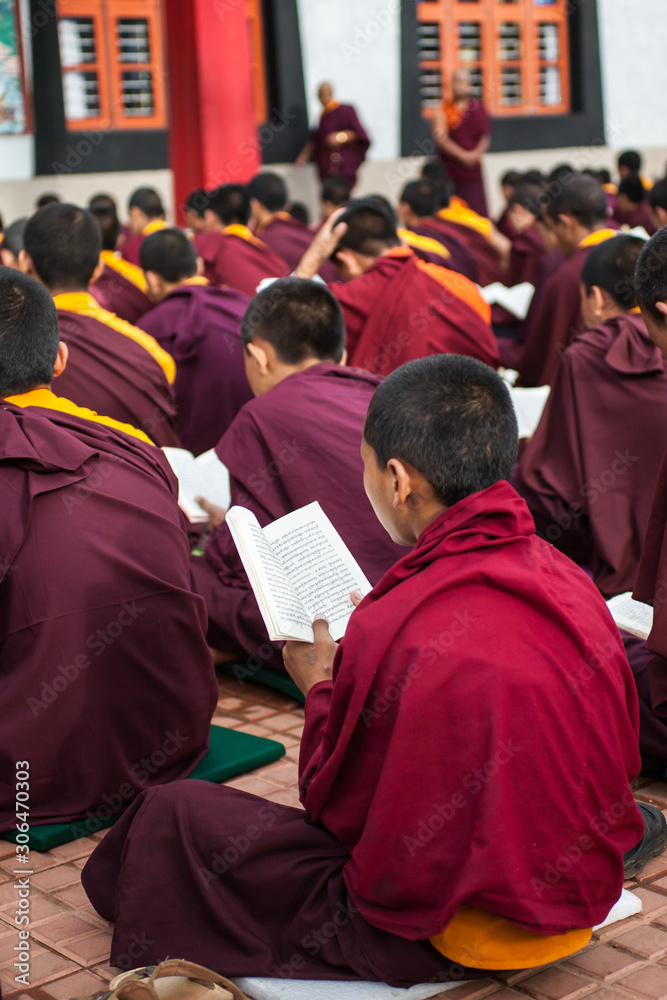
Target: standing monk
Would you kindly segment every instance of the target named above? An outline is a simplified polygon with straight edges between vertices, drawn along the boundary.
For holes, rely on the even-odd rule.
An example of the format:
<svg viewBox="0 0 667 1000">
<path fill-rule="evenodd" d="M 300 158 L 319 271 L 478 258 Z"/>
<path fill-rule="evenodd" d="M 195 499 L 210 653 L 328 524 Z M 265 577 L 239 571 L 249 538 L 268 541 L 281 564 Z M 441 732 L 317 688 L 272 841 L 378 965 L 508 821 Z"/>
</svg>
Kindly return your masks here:
<svg viewBox="0 0 667 1000">
<path fill-rule="evenodd" d="M 406 552 L 353 611 L 345 635 L 337 647 L 320 615 L 315 619 L 315 643 L 286 643 L 286 667 L 307 698 L 298 772 L 303 810 L 284 807 L 276 818 L 263 799 L 232 788 L 185 781 L 144 794 L 97 847 L 81 876 L 96 911 L 115 924 L 110 962 L 126 951 L 138 927 L 151 929 L 142 961 L 151 965 L 174 953 L 229 975 L 384 981 L 396 987 L 480 977 L 488 970 L 529 969 L 561 959 L 583 948 L 621 895 L 625 853 L 642 839 L 646 827 L 629 786 L 640 766 L 636 742 L 637 697 L 617 631 L 599 592 L 575 565 L 537 537 L 527 508 L 507 482 L 517 452 L 517 427 L 507 386 L 488 367 L 465 357 L 439 356 L 412 362 L 391 375 L 374 391 L 361 442 L 365 490 L 381 525 Z M 648 839 L 635 871 L 665 844 L 663 829 Z M 248 845 L 224 862 L 240 834 Z M 658 824 L 666 824 L 659 810 L 649 810 Z M 599 822 L 611 809 L 618 820 Z"/>
<path fill-rule="evenodd" d="M 401 245 L 392 217 L 375 198 L 353 201 L 342 216 L 334 215 L 323 226 L 295 272 L 298 276 L 312 279 L 322 262 L 332 256 L 343 281 L 329 286 L 342 307 L 347 331 L 348 363 L 379 375 L 385 375 L 406 361 L 441 352 L 463 354 L 477 358 L 494 367 L 498 365 L 497 344 L 490 326 L 490 308 L 473 282 L 459 273 L 421 260 L 407 247 Z"/>
<path fill-rule="evenodd" d="M 452 101 L 446 101 L 435 112 L 433 118 L 433 136 L 448 177 L 455 185 L 456 194 L 473 210 L 484 217 L 488 217 L 488 211 L 483 179 L 482 160 L 489 147 L 490 137 L 490 126 L 487 114 L 481 101 L 471 96 L 471 82 L 469 74 L 465 69 L 457 69 L 452 76 Z"/>
<path fill-rule="evenodd" d="M 255 294 L 258 285 L 264 278 L 286 276 L 290 271 L 289 264 L 248 228 L 251 213 L 250 198 L 246 187 L 238 184 L 226 184 L 210 193 L 204 210 L 206 230 L 194 233 L 193 243 L 198 254 L 203 260 L 205 277 L 218 286 L 228 286 L 251 296 Z"/>
<path fill-rule="evenodd" d="M 321 180 L 333 175 L 340 176 L 345 180 L 351 192 L 356 183 L 358 170 L 364 161 L 370 145 L 370 140 L 354 108 L 350 105 L 341 104 L 334 100 L 331 83 L 323 82 L 318 89 L 318 97 L 323 109 L 318 127 L 311 131 L 311 135 L 306 145 L 295 161 L 297 165 L 303 166 L 311 160 L 315 162 Z"/>
<path fill-rule="evenodd" d="M 26 275 L 4 268 L 0 274 L 0 418 L 0 561 L 3 567 L 0 588 L 0 753 L 5 777 L 0 784 L 0 832 L 16 828 L 16 802 L 6 778 L 10 759 L 30 761 L 30 824 L 67 822 L 88 816 L 95 831 L 98 817 L 121 811 L 142 789 L 188 775 L 207 751 L 210 719 L 216 702 L 217 684 L 204 636 L 205 610 L 190 588 L 188 540 L 177 501 L 177 484 L 162 453 L 130 428 L 117 427 L 52 395 L 50 380 L 67 365 L 67 347 L 60 342 L 56 306 L 44 288 Z"/>
<path fill-rule="evenodd" d="M 228 428 L 238 411 L 253 396 L 245 375 L 240 326 L 249 301 L 242 292 L 214 287 L 197 273 L 197 258 L 191 241 L 182 230 L 166 228 L 147 237 L 140 248 L 140 259 L 155 306 L 140 319 L 140 327 L 151 335 L 175 360 L 177 367 L 174 391 L 178 414 L 179 431 L 183 447 L 197 455 L 214 447 Z"/>
<path fill-rule="evenodd" d="M 519 364 L 519 377 L 517 384 L 523 386 L 538 386 L 553 383 L 564 349 L 584 329 L 580 289 L 582 268 L 591 248 L 618 235 L 618 231 L 608 227 L 606 196 L 599 183 L 592 177 L 582 174 L 570 174 L 561 182 L 555 181 L 547 192 L 545 204 L 545 218 L 566 258 L 538 291 L 538 302 L 530 314 L 525 330 L 525 345 Z"/>
<path fill-rule="evenodd" d="M 52 295 L 57 306 L 61 335 L 70 350 L 67 371 L 60 377 L 59 390 L 75 403 L 142 429 L 159 446 L 179 446 L 172 387 L 176 371 L 174 360 L 152 337 L 102 308 L 88 291 L 89 283 L 99 269 L 101 239 L 99 227 L 90 212 L 69 204 L 53 203 L 35 213 L 27 223 L 24 235 L 25 248 L 20 255 L 21 269 L 41 281 Z"/>
</svg>

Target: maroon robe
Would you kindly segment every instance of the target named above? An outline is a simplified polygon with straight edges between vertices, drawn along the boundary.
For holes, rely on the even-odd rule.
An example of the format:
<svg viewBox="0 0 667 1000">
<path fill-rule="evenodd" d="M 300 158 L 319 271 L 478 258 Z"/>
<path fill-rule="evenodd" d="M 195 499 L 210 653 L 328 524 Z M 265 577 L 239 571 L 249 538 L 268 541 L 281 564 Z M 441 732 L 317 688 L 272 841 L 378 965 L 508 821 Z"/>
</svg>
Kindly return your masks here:
<svg viewBox="0 0 667 1000">
<path fill-rule="evenodd" d="M 136 266 L 140 266 L 139 253 L 142 242 L 145 237 L 143 233 L 137 234 L 133 234 L 129 233 L 121 247 L 121 256 Z"/>
<path fill-rule="evenodd" d="M 185 284 L 177 288 L 141 319 L 139 326 L 153 337 L 176 360 L 177 370 L 174 386 L 179 432 L 183 447 L 197 455 L 214 447 L 225 432 L 242 406 L 253 397 L 245 375 L 244 350 L 240 335 L 240 324 L 250 299 L 241 292 L 198 284 Z"/>
<path fill-rule="evenodd" d="M 439 226 L 453 231 L 467 247 L 475 261 L 477 269 L 477 282 L 483 287 L 496 281 L 505 282 L 506 277 L 501 268 L 501 262 L 498 254 L 484 234 L 473 228 L 462 223 L 437 218 L 428 222 L 429 226 L 433 226 L 433 221 Z"/>
<path fill-rule="evenodd" d="M 176 426 L 173 391 L 162 368 L 143 346 L 112 327 L 86 314 L 59 309 L 58 314 L 61 337 L 68 347 L 69 352 L 66 370 L 54 384 L 58 395 L 64 396 L 78 405 L 141 429 L 159 446 L 181 446 Z"/>
<path fill-rule="evenodd" d="M 457 195 L 468 203 L 469 207 L 484 217 L 488 217 L 488 211 L 481 164 L 473 168 L 465 166 L 452 156 L 439 151 L 439 156 L 449 178 L 454 183 Z M 474 149 L 482 138 L 490 133 L 489 119 L 483 104 L 474 97 L 467 100 L 466 109 L 458 126 L 449 128 L 449 137 L 463 149 L 467 151 Z"/>
<path fill-rule="evenodd" d="M 152 308 L 153 303 L 143 291 L 117 271 L 105 264 L 102 273 L 98 279 L 89 286 L 89 292 L 103 308 L 111 312 L 130 323 L 135 324 L 147 312 Z"/>
<path fill-rule="evenodd" d="M 280 257 L 284 260 L 291 269 L 295 270 L 314 238 L 315 233 L 305 224 L 294 218 L 285 212 L 277 212 L 258 228 L 256 235 Z M 336 281 L 338 276 L 334 263 L 326 260 L 318 272 L 325 282 Z"/>
<path fill-rule="evenodd" d="M 0 831 L 12 830 L 16 824 L 14 786 L 9 784 L 9 763 L 26 759 L 30 769 L 30 823 L 65 822 L 84 816 L 91 820 L 91 833 L 99 829 L 98 819 L 119 811 L 142 789 L 188 775 L 207 751 L 210 718 L 216 704 L 217 685 L 204 634 L 205 605 L 190 589 L 188 541 L 177 499 L 177 482 L 159 449 L 104 425 L 50 409 L 22 408 L 4 402 L 0 408 L 0 536 L 3 571 L 0 605 L 0 670 L 2 674 L 2 756 L 4 763 L 0 817 Z"/>
<path fill-rule="evenodd" d="M 624 314 L 577 337 L 565 352 L 540 424 L 522 453 L 516 468 L 516 485 L 531 510 L 540 533 L 562 551 L 591 568 L 595 583 L 606 598 L 633 589 L 661 460 L 667 446 L 667 373 L 660 351 L 651 342 L 640 314 Z"/>
<path fill-rule="evenodd" d="M 370 140 L 353 107 L 349 105 L 340 104 L 331 111 L 323 111 L 318 126 L 310 134 L 314 144 L 312 158 L 317 167 L 321 182 L 328 176 L 339 175 L 344 178 L 352 191 L 356 183 L 358 170 L 364 161 L 370 145 Z M 356 141 L 345 143 L 334 150 L 330 149 L 325 140 L 331 133 L 353 130 L 358 137 Z"/>
<path fill-rule="evenodd" d="M 402 553 L 378 523 L 363 489 L 363 467 L 359 454 L 364 418 L 378 379 L 369 374 L 323 362 L 289 376 L 265 394 L 254 399 L 242 409 L 215 450 L 230 472 L 232 502 L 253 510 L 262 526 L 317 499 L 370 581 L 374 584 Z M 216 648 L 241 655 L 246 650 L 282 670 L 282 653 L 269 643 L 266 630 L 227 525 L 223 523 L 209 534 L 204 557 L 193 557 L 193 588 L 205 597 L 209 613 L 209 642 Z"/>
<path fill-rule="evenodd" d="M 626 225 L 631 228 L 642 227 L 646 230 L 649 236 L 653 236 L 658 230 L 649 202 L 646 199 L 636 206 L 635 210 L 629 215 L 624 214 L 616 204 L 612 217 L 617 226 Z"/>
<path fill-rule="evenodd" d="M 557 269 L 547 280 L 540 294 L 539 300 L 531 314 L 525 328 L 525 344 L 519 364 L 519 378 L 516 384 L 522 386 L 536 386 L 552 384 L 566 347 L 584 328 L 581 306 L 581 273 L 591 247 L 579 247 Z"/>
<path fill-rule="evenodd" d="M 638 773 L 636 693 L 618 633 L 599 593 L 576 566 L 538 538 L 526 506 L 507 483 L 499 483 L 458 503 L 436 519 L 355 610 L 335 657 L 331 680 L 317 683 L 307 695 L 300 758 L 300 788 L 306 814 L 273 804 L 235 790 L 188 782 L 149 792 L 118 823 L 95 850 L 81 876 L 91 901 L 105 919 L 115 921 L 111 960 L 125 952 L 137 927 L 151 928 L 144 960 L 151 964 L 176 953 L 232 975 L 383 980 L 397 986 L 475 976 L 460 966 L 454 967 L 424 940 L 443 929 L 462 904 L 477 906 L 540 934 L 556 934 L 601 923 L 622 892 L 624 852 L 638 843 L 645 829 L 628 781 Z M 613 809 L 614 822 L 600 822 Z"/>
<path fill-rule="evenodd" d="M 471 280 L 477 282 L 478 274 L 478 268 L 475 258 L 464 240 L 451 228 L 445 223 L 435 219 L 425 218 L 412 230 L 417 234 L 435 239 L 442 243 L 450 252 L 450 258 L 447 266 L 452 270 L 458 271 Z"/>
<path fill-rule="evenodd" d="M 532 225 L 522 233 L 514 233 L 511 238 L 512 244 L 507 275 L 503 282 L 508 288 L 527 281 L 535 287 L 539 280 L 542 261 L 547 252 L 541 233 L 536 225 Z M 525 321 L 522 321 L 501 306 L 494 304 L 492 308 L 492 320 L 494 327 L 507 324 L 513 327 L 519 340 L 523 339 L 523 329 Z M 518 360 L 521 351 L 515 347 L 516 352 L 512 360 Z M 501 360 L 504 353 L 499 344 Z M 509 368 L 515 365 L 504 365 Z"/>
<path fill-rule="evenodd" d="M 498 362 L 496 342 L 489 324 L 476 309 L 449 287 L 444 286 L 429 273 L 411 251 L 401 247 L 376 260 L 366 273 L 346 283 L 335 283 L 329 287 L 342 307 L 346 323 L 348 359 L 350 364 L 384 376 L 407 361 L 437 353 L 466 354 L 497 368 Z M 463 282 L 472 296 L 477 297 L 475 287 L 462 276 L 443 268 L 436 268 L 448 283 L 454 278 L 453 287 Z"/>
<path fill-rule="evenodd" d="M 519 328 L 519 340 L 499 339 L 499 348 L 501 363 L 505 368 L 518 370 L 525 347 L 526 331 L 530 329 L 536 313 L 540 308 L 540 303 L 549 279 L 566 259 L 560 248 L 555 248 L 545 253 L 540 262 L 537 272 L 535 283 L 535 292 L 531 301 L 527 316 Z"/>
<path fill-rule="evenodd" d="M 518 235 L 514 226 L 511 220 L 510 207 L 508 203 L 495 224 L 499 232 L 511 240 L 513 240 Z"/>
<path fill-rule="evenodd" d="M 217 286 L 228 286 L 252 297 L 261 281 L 266 278 L 284 277 L 291 273 L 289 265 L 264 243 L 261 247 L 241 237 L 217 232 L 200 232 L 195 234 L 193 241 L 197 254 L 203 258 L 205 277 Z"/>
</svg>

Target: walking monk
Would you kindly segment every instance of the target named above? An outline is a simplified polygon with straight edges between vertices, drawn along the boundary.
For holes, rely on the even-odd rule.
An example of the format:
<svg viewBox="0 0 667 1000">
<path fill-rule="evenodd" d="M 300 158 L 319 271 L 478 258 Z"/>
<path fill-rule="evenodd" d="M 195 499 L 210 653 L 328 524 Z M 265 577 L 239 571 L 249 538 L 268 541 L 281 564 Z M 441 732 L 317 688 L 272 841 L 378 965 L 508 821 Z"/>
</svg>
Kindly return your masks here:
<svg viewBox="0 0 667 1000">
<path fill-rule="evenodd" d="M 336 647 L 321 616 L 314 621 L 315 643 L 286 643 L 285 666 L 306 696 L 299 783 L 304 811 L 283 806 L 277 815 L 263 799 L 239 790 L 189 781 L 150 791 L 134 803 L 95 850 L 81 876 L 96 911 L 115 924 L 110 962 L 125 952 L 137 927 L 151 928 L 142 961 L 151 965 L 175 953 L 229 975 L 384 981 L 398 987 L 482 976 L 489 970 L 533 968 L 568 956 L 584 946 L 622 892 L 625 852 L 643 841 L 645 826 L 629 785 L 639 769 L 636 693 L 616 628 L 594 584 L 570 561 L 537 537 L 527 507 L 507 482 L 517 452 L 517 426 L 507 386 L 491 369 L 471 359 L 444 355 L 415 361 L 392 373 L 376 390 L 368 412 L 361 447 L 366 492 L 382 526 L 406 552 L 352 612 L 345 636 Z M 644 843 L 643 860 L 663 846 L 664 833 Z"/>
<path fill-rule="evenodd" d="M 207 751 L 210 718 L 216 703 L 217 685 L 204 636 L 205 610 L 190 588 L 188 542 L 177 500 L 177 484 L 161 452 L 139 432 L 80 408 L 50 392 L 52 378 L 67 366 L 67 347 L 60 341 L 56 308 L 46 289 L 28 276 L 4 267 L 0 273 L 0 446 L 0 564 L 0 660 L 2 721 L 0 751 L 5 778 L 0 786 L 0 832 L 16 828 L 16 799 L 6 779 L 11 761 L 30 761 L 30 825 L 90 819 L 92 832 L 99 828 L 99 818 L 121 811 L 142 789 L 188 775 Z"/>
<path fill-rule="evenodd" d="M 330 176 L 341 176 L 352 191 L 356 183 L 358 170 L 364 161 L 370 145 L 370 140 L 354 108 L 350 105 L 341 104 L 335 100 L 332 85 L 326 82 L 321 84 L 318 90 L 318 98 L 322 107 L 321 117 L 317 128 L 312 130 L 308 142 L 296 160 L 296 165 L 303 166 L 311 160 L 315 162 L 321 182 Z"/>
<path fill-rule="evenodd" d="M 344 282 L 331 284 L 331 289 L 342 307 L 346 325 L 348 361 L 352 365 L 384 376 L 406 361 L 435 353 L 458 353 L 476 357 L 494 367 L 498 365 L 497 344 L 489 323 L 491 310 L 472 281 L 457 272 L 419 260 L 409 248 L 402 246 L 390 215 L 374 198 L 351 202 L 343 215 L 333 215 L 323 226 L 295 272 L 300 277 L 312 278 L 331 254 Z"/>
</svg>

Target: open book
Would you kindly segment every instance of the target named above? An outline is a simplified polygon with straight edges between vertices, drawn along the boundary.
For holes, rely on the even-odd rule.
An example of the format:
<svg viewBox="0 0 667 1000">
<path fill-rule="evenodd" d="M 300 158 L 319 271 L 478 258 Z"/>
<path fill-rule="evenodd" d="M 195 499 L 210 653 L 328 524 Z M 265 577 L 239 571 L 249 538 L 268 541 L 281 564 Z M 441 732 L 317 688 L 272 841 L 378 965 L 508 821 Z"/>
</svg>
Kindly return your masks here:
<svg viewBox="0 0 667 1000">
<path fill-rule="evenodd" d="M 178 504 L 192 523 L 208 521 L 208 516 L 195 500 L 195 496 L 200 496 L 225 509 L 229 508 L 231 501 L 229 471 L 212 449 L 196 457 L 190 452 L 184 449 L 164 447 L 163 451 L 178 480 L 179 486 Z"/>
<path fill-rule="evenodd" d="M 623 630 L 642 639 L 646 639 L 651 631 L 653 620 L 653 608 L 648 605 L 634 600 L 630 592 L 627 592 L 614 597 L 607 602 L 607 606 L 618 627 Z"/>
<path fill-rule="evenodd" d="M 499 282 L 494 282 L 481 289 L 481 293 L 486 302 L 490 305 L 497 304 L 504 308 L 513 315 L 522 321 L 526 318 L 535 290 L 534 286 L 526 281 L 512 287 L 508 287 Z"/>
<path fill-rule="evenodd" d="M 530 387 L 522 387 L 510 386 L 509 391 L 514 407 L 518 425 L 519 438 L 528 438 L 532 436 L 538 426 L 550 392 L 550 386 Z"/>
<path fill-rule="evenodd" d="M 326 616 L 332 637 L 337 640 L 343 636 L 353 608 L 349 593 L 355 589 L 366 595 L 371 585 L 338 533 L 318 503 L 314 502 L 279 519 L 262 529 L 253 513 L 245 508 L 234 505 L 228 512 L 226 519 L 256 598 L 270 638 L 275 641 L 293 639 L 312 642 L 314 637 L 312 625 L 315 614 L 320 613 Z"/>
</svg>

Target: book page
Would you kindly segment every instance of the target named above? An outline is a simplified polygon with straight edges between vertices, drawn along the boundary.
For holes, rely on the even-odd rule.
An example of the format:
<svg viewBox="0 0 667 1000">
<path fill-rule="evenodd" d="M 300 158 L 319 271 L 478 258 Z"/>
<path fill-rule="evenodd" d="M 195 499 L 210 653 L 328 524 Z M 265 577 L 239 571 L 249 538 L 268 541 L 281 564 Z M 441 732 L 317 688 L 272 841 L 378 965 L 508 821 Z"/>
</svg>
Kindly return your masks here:
<svg viewBox="0 0 667 1000">
<path fill-rule="evenodd" d="M 309 613 L 311 622 L 317 612 L 327 617 L 332 637 L 337 640 L 344 634 L 350 615 L 354 609 L 350 597 L 351 590 L 357 589 L 364 595 L 371 589 L 371 585 L 336 530 L 322 510 L 319 504 L 315 502 L 278 520 L 263 530 L 301 601 Z"/>
<path fill-rule="evenodd" d="M 524 320 L 527 315 L 535 290 L 534 286 L 527 281 L 511 287 L 507 287 L 500 282 L 494 282 L 481 289 L 481 293 L 486 302 L 491 305 L 496 304 L 500 305 L 519 319 Z"/>
<path fill-rule="evenodd" d="M 648 605 L 634 600 L 629 591 L 607 601 L 607 606 L 618 627 L 631 634 L 643 639 L 647 638 L 651 630 L 653 622 L 653 609 Z"/>
<path fill-rule="evenodd" d="M 276 640 L 292 638 L 313 642 L 312 618 L 299 599 L 271 545 L 254 514 L 245 508 L 235 506 L 230 509 L 226 519 L 256 598 L 270 638 Z"/>
<path fill-rule="evenodd" d="M 213 449 L 195 458 L 188 450 L 166 447 L 162 449 L 178 479 L 179 485 L 179 505 L 192 523 L 206 522 L 209 518 L 196 501 L 194 496 L 201 496 L 226 510 L 231 502 L 229 473 L 226 467 L 218 458 Z"/>
<path fill-rule="evenodd" d="M 514 407 L 518 425 L 519 438 L 528 438 L 533 435 L 539 423 L 550 393 L 550 386 L 544 386 L 529 388 L 510 386 L 509 391 Z"/>
</svg>

